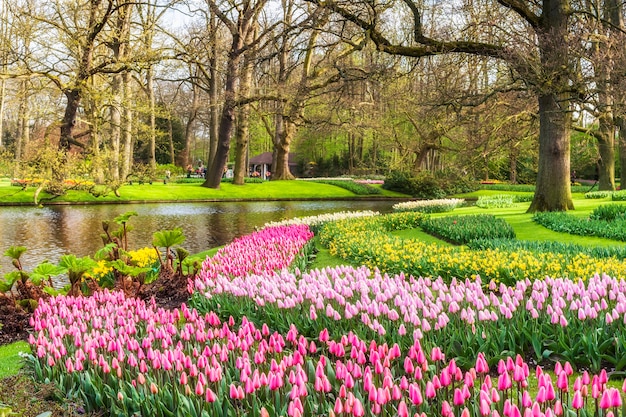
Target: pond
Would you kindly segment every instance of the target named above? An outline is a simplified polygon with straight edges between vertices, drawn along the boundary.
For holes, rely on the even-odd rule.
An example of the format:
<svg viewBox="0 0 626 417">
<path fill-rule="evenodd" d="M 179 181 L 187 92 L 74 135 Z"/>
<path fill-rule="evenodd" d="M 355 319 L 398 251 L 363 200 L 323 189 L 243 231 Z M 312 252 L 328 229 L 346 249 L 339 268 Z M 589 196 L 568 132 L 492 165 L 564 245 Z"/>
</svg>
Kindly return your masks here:
<svg viewBox="0 0 626 417">
<path fill-rule="evenodd" d="M 151 245 L 153 232 L 181 227 L 187 240 L 181 245 L 192 254 L 229 243 L 235 238 L 250 233 L 268 222 L 333 212 L 370 210 L 389 213 L 395 201 L 290 201 L 267 202 L 170 203 L 103 205 L 48 206 L 43 208 L 13 207 L 0 207 L 0 254 L 13 245 L 25 246 L 28 250 L 22 257 L 23 268 L 30 270 L 46 259 L 55 263 L 65 254 L 73 254 L 80 257 L 94 254 L 102 245 L 102 221 L 111 219 L 131 210 L 137 213 L 128 223 L 133 228 L 129 235 L 129 248 L 134 250 Z M 9 257 L 0 256 L 0 275 L 14 270 Z M 114 231 L 119 227 L 114 223 Z"/>
</svg>

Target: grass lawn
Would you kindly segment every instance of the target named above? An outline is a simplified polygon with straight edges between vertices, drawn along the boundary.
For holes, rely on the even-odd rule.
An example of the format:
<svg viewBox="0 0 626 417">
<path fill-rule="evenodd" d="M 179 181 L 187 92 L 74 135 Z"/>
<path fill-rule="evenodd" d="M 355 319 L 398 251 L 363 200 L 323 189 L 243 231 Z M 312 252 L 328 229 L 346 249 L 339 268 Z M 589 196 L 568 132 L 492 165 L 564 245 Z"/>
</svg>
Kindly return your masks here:
<svg viewBox="0 0 626 417">
<path fill-rule="evenodd" d="M 39 197 L 43 205 L 50 201 L 55 202 L 85 203 L 94 202 L 136 202 L 216 200 L 295 199 L 325 199 L 364 198 L 345 189 L 332 185 L 306 181 L 271 181 L 262 183 L 252 183 L 239 186 L 228 183 L 221 184 L 220 189 L 203 188 L 200 182 L 194 183 L 163 183 L 124 185 L 119 190 L 120 197 L 116 197 L 113 193 L 100 197 L 95 197 L 87 192 L 71 190 L 63 196 L 52 199 L 48 194 L 41 193 Z M 0 181 L 0 203 L 33 203 L 35 188 L 24 189 L 10 185 L 9 181 Z M 405 195 L 380 188 L 382 192 L 381 197 L 408 197 Z"/>
<path fill-rule="evenodd" d="M 19 356 L 19 352 L 30 352 L 30 348 L 27 342 L 20 341 L 8 345 L 0 346 L 0 379 L 10 375 L 14 375 L 21 367 L 21 359 Z"/>
</svg>

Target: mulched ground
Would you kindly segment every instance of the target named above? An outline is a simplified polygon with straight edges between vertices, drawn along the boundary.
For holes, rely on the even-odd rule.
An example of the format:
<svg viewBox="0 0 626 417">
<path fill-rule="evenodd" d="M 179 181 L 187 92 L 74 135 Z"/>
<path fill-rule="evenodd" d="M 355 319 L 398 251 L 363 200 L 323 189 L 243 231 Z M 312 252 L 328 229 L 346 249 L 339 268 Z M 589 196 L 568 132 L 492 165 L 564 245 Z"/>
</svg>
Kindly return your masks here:
<svg viewBox="0 0 626 417">
<path fill-rule="evenodd" d="M 20 340 L 26 340 L 28 336 L 30 314 L 16 307 L 13 300 L 0 293 L 0 321 L 1 325 L 0 330 L 0 345 L 8 344 Z"/>
</svg>

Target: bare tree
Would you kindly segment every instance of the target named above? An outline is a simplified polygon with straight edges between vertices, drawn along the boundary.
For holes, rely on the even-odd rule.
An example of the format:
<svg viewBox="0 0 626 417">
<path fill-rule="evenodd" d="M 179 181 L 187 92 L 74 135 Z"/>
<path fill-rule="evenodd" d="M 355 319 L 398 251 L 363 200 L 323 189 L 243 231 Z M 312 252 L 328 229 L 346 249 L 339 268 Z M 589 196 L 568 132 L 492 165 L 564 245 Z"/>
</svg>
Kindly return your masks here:
<svg viewBox="0 0 626 417">
<path fill-rule="evenodd" d="M 258 42 L 265 34 L 260 34 L 250 43 L 246 43 L 250 38 L 250 32 L 254 32 L 259 16 L 268 0 L 244 0 L 237 2 L 227 2 L 228 10 L 223 10 L 214 0 L 206 0 L 211 10 L 228 29 L 231 36 L 231 42 L 226 69 L 226 78 L 224 88 L 224 99 L 219 124 L 217 148 L 214 160 L 208 171 L 206 180 L 202 185 L 211 188 L 219 188 L 224 169 L 229 155 L 231 138 L 235 122 L 235 113 L 237 105 L 238 84 L 240 75 L 240 67 L 244 52 Z"/>
</svg>

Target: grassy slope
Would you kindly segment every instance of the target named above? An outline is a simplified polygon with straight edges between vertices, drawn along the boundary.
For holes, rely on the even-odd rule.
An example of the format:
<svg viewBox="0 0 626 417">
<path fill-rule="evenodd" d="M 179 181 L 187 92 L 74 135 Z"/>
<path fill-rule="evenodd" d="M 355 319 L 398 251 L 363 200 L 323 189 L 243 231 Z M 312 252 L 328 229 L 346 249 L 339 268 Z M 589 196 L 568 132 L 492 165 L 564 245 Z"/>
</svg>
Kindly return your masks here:
<svg viewBox="0 0 626 417">
<path fill-rule="evenodd" d="M 361 198 L 345 189 L 333 185 L 304 181 L 272 181 L 261 183 L 253 183 L 239 186 L 228 183 L 221 184 L 220 189 L 203 188 L 200 183 L 191 183 L 183 184 L 171 183 L 165 184 L 161 183 L 125 185 L 119 189 L 120 198 L 112 194 L 102 197 L 95 197 L 86 192 L 69 190 L 66 195 L 51 200 L 55 202 L 114 202 L 137 201 L 178 201 L 201 200 L 258 199 L 316 199 Z M 28 188 L 24 190 L 18 187 L 13 187 L 6 181 L 0 181 L 0 202 L 9 203 L 33 203 L 34 188 Z M 405 195 L 381 189 L 383 197 L 408 197 Z M 39 197 L 44 202 L 51 197 L 43 193 Z"/>
</svg>

